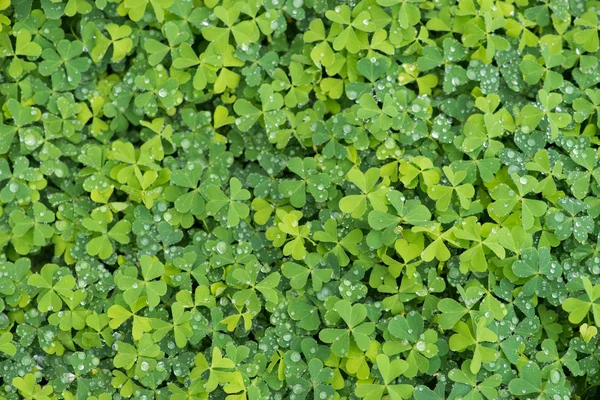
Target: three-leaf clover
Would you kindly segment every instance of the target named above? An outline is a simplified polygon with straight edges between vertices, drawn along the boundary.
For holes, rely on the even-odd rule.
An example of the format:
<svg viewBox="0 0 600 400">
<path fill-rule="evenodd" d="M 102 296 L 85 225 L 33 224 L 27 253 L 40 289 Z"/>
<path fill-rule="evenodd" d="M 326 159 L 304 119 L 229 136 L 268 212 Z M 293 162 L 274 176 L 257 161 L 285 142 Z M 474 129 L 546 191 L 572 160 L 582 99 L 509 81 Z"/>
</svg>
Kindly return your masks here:
<svg viewBox="0 0 600 400">
<path fill-rule="evenodd" d="M 214 44 L 217 51 L 222 54 L 227 48 L 229 44 L 230 34 L 232 35 L 235 41 L 238 46 L 247 45 L 258 40 L 260 33 L 259 29 L 253 21 L 243 21 L 236 23 L 240 15 L 240 9 L 236 6 L 228 7 L 218 6 L 214 8 L 214 14 L 226 27 L 207 26 L 202 31 L 203 37 Z"/>
<path fill-rule="evenodd" d="M 319 332 L 319 337 L 323 342 L 331 344 L 332 353 L 340 357 L 348 356 L 351 340 L 363 351 L 367 349 L 371 340 L 370 335 L 375 331 L 375 325 L 371 322 L 363 322 L 367 317 L 367 309 L 361 304 L 353 304 L 347 300 L 340 300 L 335 303 L 333 308 L 339 315 L 347 326 L 347 329 L 331 328 L 325 328 Z"/>
<path fill-rule="evenodd" d="M 95 45 L 91 52 L 92 60 L 98 63 L 103 59 L 108 50 L 112 46 L 113 53 L 110 61 L 114 63 L 121 61 L 132 49 L 133 43 L 132 39 L 128 37 L 132 34 L 132 30 L 130 26 L 126 25 L 119 25 L 112 23 L 105 26 L 105 28 L 109 35 L 110 39 L 105 36 L 100 30 L 96 29 L 94 33 L 95 37 Z"/>
<path fill-rule="evenodd" d="M 12 380 L 12 385 L 17 389 L 24 399 L 31 400 L 50 400 L 53 392 L 53 388 L 52 385 L 48 384 L 42 387 L 37 381 L 35 375 L 31 373 L 29 373 L 22 377 L 17 377 Z"/>
<path fill-rule="evenodd" d="M 419 313 L 411 312 L 404 316 L 396 316 L 390 322 L 388 326 L 388 330 L 392 337 L 399 339 L 399 341 L 389 341 L 384 344 L 384 351 L 387 354 L 406 353 L 408 350 L 408 355 L 404 356 L 408 366 L 403 374 L 408 377 L 415 377 L 419 372 L 426 373 L 429 368 L 429 364 L 428 359 L 435 357 L 438 353 L 438 348 L 436 344 L 438 337 L 436 332 L 432 329 L 424 329 L 423 317 Z"/>
<path fill-rule="evenodd" d="M 261 308 L 261 303 L 258 296 L 259 292 L 269 303 L 277 303 L 279 296 L 277 289 L 280 281 L 280 274 L 277 272 L 270 274 L 259 281 L 258 279 L 259 267 L 256 262 L 250 262 L 243 268 L 236 268 L 231 273 L 231 280 L 235 285 L 240 287 L 232 297 L 232 303 L 239 305 L 245 305 L 247 309 L 255 313 L 259 312 Z"/>
<path fill-rule="evenodd" d="M 30 213 L 26 214 L 21 210 L 15 210 L 10 215 L 10 221 L 12 228 L 13 235 L 19 238 L 30 237 L 33 245 L 40 246 L 44 246 L 48 239 L 52 238 L 54 234 L 54 230 L 50 223 L 54 222 L 55 216 L 53 212 L 49 210 L 44 204 L 35 202 Z"/>
<path fill-rule="evenodd" d="M 272 241 L 274 246 L 279 247 L 283 246 L 283 254 L 287 256 L 291 255 L 296 260 L 303 260 L 307 252 L 304 241 L 309 240 L 310 230 L 309 226 L 305 225 L 300 225 L 299 222 L 302 218 L 302 213 L 298 211 L 287 212 L 281 209 L 276 209 L 277 216 L 276 225 L 267 229 L 266 234 L 266 238 Z"/>
<path fill-rule="evenodd" d="M 450 337 L 449 346 L 453 351 L 463 351 L 469 347 L 474 346 L 470 367 L 470 371 L 475 374 L 480 370 L 482 364 L 486 364 L 495 361 L 498 357 L 496 349 L 483 344 L 486 343 L 497 343 L 498 337 L 492 330 L 487 327 L 489 323 L 488 318 L 481 317 L 477 323 L 473 323 L 471 328 L 467 323 L 460 321 L 454 326 L 455 334 Z"/>
<path fill-rule="evenodd" d="M 400 192 L 393 190 L 386 193 L 386 198 L 396 211 L 396 215 L 391 214 L 383 211 L 373 210 L 369 213 L 368 218 L 369 225 L 376 230 L 381 230 L 389 228 L 397 228 L 400 224 L 417 225 L 415 226 L 423 225 L 430 221 L 431 217 L 431 211 L 417 199 L 411 199 L 407 200 Z"/>
<path fill-rule="evenodd" d="M 109 258 L 114 252 L 113 241 L 123 244 L 127 244 L 130 242 L 129 233 L 131 230 L 131 223 L 126 220 L 120 220 L 108 229 L 108 214 L 103 212 L 92 213 L 92 216 L 82 220 L 82 225 L 87 229 L 95 234 L 99 234 L 88 242 L 86 246 L 88 254 L 93 256 L 98 255 L 102 260 Z"/>
<path fill-rule="evenodd" d="M 375 31 L 376 25 L 371 21 L 371 17 L 368 11 L 363 11 L 357 15 L 352 16 L 349 6 L 344 4 L 334 8 L 336 9 L 326 11 L 325 16 L 334 23 L 333 31 L 336 32 L 333 43 L 333 47 L 337 52 L 345 48 L 351 53 L 355 54 L 360 50 L 367 47 L 367 32 Z"/>
<path fill-rule="evenodd" d="M 414 388 L 407 384 L 391 384 L 394 380 L 404 373 L 407 368 L 407 362 L 401 359 L 390 360 L 388 356 L 384 354 L 379 354 L 376 358 L 376 363 L 383 383 L 367 383 L 359 384 L 356 388 L 356 395 L 360 398 L 371 400 L 382 399 L 385 393 L 392 399 L 397 400 L 411 398 Z"/>
<path fill-rule="evenodd" d="M 552 138 L 557 138 L 560 129 L 564 128 L 570 123 L 572 119 L 571 115 L 565 112 L 561 112 L 560 105 L 562 102 L 562 96 L 557 93 L 548 93 L 545 89 L 541 89 L 538 93 L 539 100 L 541 104 L 541 108 L 530 104 L 524 106 L 520 111 L 518 121 L 520 121 L 521 129 L 524 133 L 532 132 L 539 124 L 545 115 L 550 125 Z"/>
<path fill-rule="evenodd" d="M 90 65 L 90 60 L 86 57 L 79 57 L 83 52 L 84 44 L 79 41 L 74 41 L 62 40 L 56 44 L 56 51 L 52 48 L 47 48 L 43 50 L 41 55 L 44 60 L 40 64 L 38 68 L 39 72 L 44 76 L 48 76 L 52 74 L 59 68 L 64 68 L 67 79 L 73 86 L 78 86 L 82 78 L 81 74 L 89 69 Z"/>
<path fill-rule="evenodd" d="M 156 18 L 160 22 L 164 21 L 165 11 L 173 4 L 174 0 L 126 0 L 122 5 L 127 12 L 128 16 L 134 21 L 139 21 L 143 17 L 148 4 L 151 4 Z"/>
<path fill-rule="evenodd" d="M 460 185 L 466 178 L 466 171 L 452 171 L 452 169 L 444 166 L 443 171 L 451 186 L 440 185 L 436 185 L 429 187 L 427 193 L 430 198 L 436 201 L 436 207 L 439 211 L 443 211 L 447 210 L 451 203 L 454 192 L 459 199 L 460 205 L 463 209 L 469 209 L 471 202 L 471 198 L 475 195 L 474 187 L 468 183 Z"/>
<path fill-rule="evenodd" d="M 373 209 L 379 211 L 387 212 L 387 200 L 385 196 L 387 190 L 383 189 L 376 189 L 376 185 L 381 175 L 381 171 L 376 168 L 371 168 L 364 173 L 360 169 L 355 167 L 350 170 L 347 174 L 348 180 L 359 188 L 362 194 L 348 195 L 343 198 L 339 201 L 340 210 L 345 213 L 351 213 L 353 218 L 359 218 L 367 211 L 367 200 Z"/>
<path fill-rule="evenodd" d="M 538 189 L 538 183 L 537 179 L 530 175 L 520 176 L 512 173 L 511 177 L 517 190 L 517 193 L 508 185 L 503 183 L 498 185 L 492 189 L 490 195 L 495 201 L 488 206 L 488 211 L 494 215 L 501 218 L 509 215 L 517 205 L 521 206 L 522 225 L 525 229 L 529 229 L 535 224 L 535 219 L 544 215 L 547 209 L 547 204 L 540 200 L 526 198 L 525 196 L 533 192 L 534 194 Z"/>
<path fill-rule="evenodd" d="M 222 210 L 227 210 L 224 218 L 227 222 L 228 226 L 233 227 L 239 224 L 241 219 L 248 217 L 249 213 L 249 207 L 243 201 L 250 199 L 251 195 L 249 191 L 243 188 L 242 184 L 238 178 L 231 178 L 229 185 L 229 196 L 222 192 L 218 186 L 214 185 L 208 185 L 202 193 L 206 200 L 206 209 L 209 215 L 216 216 Z"/>
<path fill-rule="evenodd" d="M 561 266 L 557 261 L 552 259 L 549 249 L 544 246 L 538 250 L 531 248 L 523 250 L 520 259 L 514 262 L 512 266 L 512 270 L 515 275 L 520 278 L 529 278 L 523 286 L 523 294 L 530 295 L 535 294 L 541 297 L 545 297 L 550 293 L 547 284 L 546 279 L 555 279 L 561 276 L 562 270 Z"/>
<path fill-rule="evenodd" d="M 314 158 L 306 158 L 302 159 L 298 157 L 294 157 L 288 161 L 288 169 L 301 178 L 301 180 L 285 180 L 280 183 L 278 187 L 281 194 L 290 198 L 290 202 L 294 207 L 299 208 L 303 207 L 306 202 L 306 192 L 307 189 L 317 202 L 324 202 L 327 198 L 327 192 L 329 188 L 329 177 L 327 173 L 317 173 L 317 164 Z"/>
<path fill-rule="evenodd" d="M 58 312 L 62 307 L 63 301 L 61 297 L 70 298 L 73 294 L 72 290 L 75 286 L 76 282 L 72 275 L 66 274 L 64 269 L 55 264 L 46 264 L 41 268 L 40 272 L 32 275 L 28 279 L 28 284 L 39 289 L 37 294 L 38 302 L 38 309 L 42 312 L 54 311 Z"/>
<path fill-rule="evenodd" d="M 580 215 L 588 208 L 583 201 L 568 197 L 564 197 L 558 200 L 558 204 L 563 208 L 553 212 L 549 212 L 546 217 L 546 223 L 554 232 L 559 240 L 564 240 L 572 235 L 578 242 L 587 242 L 588 235 L 592 232 L 595 226 L 593 219 L 588 215 Z"/>
<path fill-rule="evenodd" d="M 471 362 L 468 360 L 461 365 L 461 369 L 452 369 L 447 376 L 453 381 L 459 384 L 454 386 L 453 390 L 458 392 L 458 389 L 462 389 L 464 384 L 466 388 L 468 398 L 483 399 L 482 395 L 489 399 L 498 398 L 498 392 L 496 388 L 502 384 L 502 376 L 499 374 L 492 375 L 479 382 L 477 373 L 473 373 L 470 366 Z"/>
<path fill-rule="evenodd" d="M 359 254 L 359 245 L 362 241 L 363 235 L 361 229 L 354 229 L 340 239 L 338 232 L 337 221 L 330 219 L 324 223 L 324 231 L 318 231 L 314 233 L 313 238 L 316 241 L 323 243 L 333 244 L 333 248 L 328 251 L 338 256 L 337 257 L 341 266 L 346 266 L 351 261 L 346 252 L 347 252 L 355 256 Z"/>
<path fill-rule="evenodd" d="M 16 42 L 14 48 L 10 37 L 5 33 L 0 34 L 0 46 L 3 48 L 2 57 L 13 57 L 8 69 L 9 75 L 14 78 L 18 78 L 23 72 L 27 72 L 35 69 L 36 68 L 35 64 L 24 60 L 25 57 L 37 57 L 41 55 L 42 49 L 40 45 L 32 40 L 32 33 L 27 29 L 21 29 L 12 33 L 16 36 Z"/>
<path fill-rule="evenodd" d="M 202 173 L 202 168 L 198 165 L 192 163 L 182 170 L 176 170 L 172 172 L 171 180 L 174 185 L 188 189 L 189 191 L 179 196 L 174 204 L 177 211 L 183 213 L 190 213 L 197 217 L 202 217 L 204 214 L 206 204 L 201 194 L 200 182 Z"/>
<path fill-rule="evenodd" d="M 284 276 L 290 280 L 290 285 L 295 289 L 300 290 L 306 288 L 309 277 L 310 277 L 312 289 L 316 292 L 320 291 L 324 283 L 329 282 L 333 276 L 333 269 L 320 267 L 321 265 L 322 257 L 316 253 L 308 253 L 303 260 L 306 266 L 292 262 L 287 262 L 282 265 L 282 272 Z"/>
<path fill-rule="evenodd" d="M 118 274 L 115 278 L 115 282 L 119 288 L 124 291 L 123 296 L 124 300 L 131 306 L 137 303 L 138 299 L 144 294 L 147 298 L 147 303 L 150 308 L 155 308 L 160 302 L 161 296 L 165 295 L 167 291 L 167 284 L 162 280 L 155 280 L 161 278 L 165 272 L 165 268 L 158 258 L 146 255 L 142 255 L 139 261 L 141 269 L 142 279 L 138 279 L 138 269 L 135 267 L 127 267 L 122 274 Z"/>
<path fill-rule="evenodd" d="M 125 342 L 119 341 L 115 342 L 117 353 L 113 359 L 113 363 L 116 368 L 122 368 L 129 370 L 135 366 L 136 374 L 142 376 L 148 373 L 156 367 L 157 361 L 163 357 L 164 353 L 160 350 L 160 346 L 154 343 L 151 334 L 144 334 L 135 346 Z"/>
<path fill-rule="evenodd" d="M 586 294 L 584 294 L 574 298 L 569 298 L 562 302 L 562 308 L 569 313 L 569 323 L 578 324 L 588 315 L 591 307 L 592 310 L 593 318 L 597 326 L 600 326 L 600 303 L 596 303 L 599 298 L 600 300 L 600 285 L 593 285 L 589 278 L 582 276 L 581 281 Z"/>
<path fill-rule="evenodd" d="M 535 363 L 530 361 L 519 368 L 519 377 L 510 381 L 508 386 L 510 391 L 513 395 L 520 396 L 534 394 L 542 392 L 542 381 L 540 367 Z"/>
</svg>

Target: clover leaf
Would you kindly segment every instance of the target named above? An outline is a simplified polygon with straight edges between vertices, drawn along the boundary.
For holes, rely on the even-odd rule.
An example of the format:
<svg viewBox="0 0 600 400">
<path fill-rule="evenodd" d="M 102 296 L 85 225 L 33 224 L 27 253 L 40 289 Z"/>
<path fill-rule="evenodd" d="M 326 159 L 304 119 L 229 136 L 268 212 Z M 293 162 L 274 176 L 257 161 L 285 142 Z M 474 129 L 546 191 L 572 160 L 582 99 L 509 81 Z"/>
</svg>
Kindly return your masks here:
<svg viewBox="0 0 600 400">
<path fill-rule="evenodd" d="M 577 298 L 567 298 L 562 304 L 562 308 L 569 313 L 569 321 L 575 324 L 580 323 L 588 314 L 591 307 L 596 325 L 600 324 L 600 305 L 596 305 L 596 301 L 600 296 L 600 286 L 592 284 L 588 277 L 580 277 L 585 291 L 585 295 L 578 296 Z"/>
<path fill-rule="evenodd" d="M 506 184 L 501 184 L 495 187 L 491 194 L 492 198 L 497 201 L 492 203 L 488 206 L 488 210 L 499 217 L 506 217 L 517 205 L 521 205 L 522 224 L 525 229 L 529 229 L 533 226 L 535 219 L 543 216 L 547 209 L 547 205 L 542 201 L 523 197 L 526 195 L 537 190 L 538 186 L 537 180 L 533 177 L 528 175 L 520 177 L 514 173 L 511 177 L 517 190 L 517 193 Z"/>
<path fill-rule="evenodd" d="M 56 44 L 56 50 L 49 48 L 43 50 L 41 55 L 44 61 L 40 63 L 39 70 L 42 75 L 48 76 L 55 72 L 58 68 L 63 67 L 68 80 L 73 86 L 77 86 L 81 80 L 81 74 L 89 69 L 90 65 L 90 59 L 83 57 L 79 57 L 83 51 L 83 43 L 78 41 L 70 42 L 67 40 L 62 40 Z"/>
<path fill-rule="evenodd" d="M 143 17 L 148 4 L 150 3 L 154 12 L 156 19 L 160 22 L 164 21 L 165 10 L 169 8 L 173 4 L 173 0 L 144 0 L 139 2 L 137 1 L 128 0 L 123 3 L 123 5 L 130 18 L 134 21 L 139 21 Z"/>
<path fill-rule="evenodd" d="M 72 290 L 75 286 L 75 279 L 70 275 L 65 274 L 65 271 L 55 264 L 46 264 L 41 269 L 39 274 L 34 274 L 29 277 L 27 283 L 30 285 L 39 289 L 37 294 L 38 298 L 38 309 L 42 312 L 53 311 L 61 311 L 63 301 L 62 297 L 69 298 L 72 296 Z"/>
<path fill-rule="evenodd" d="M 410 385 L 402 384 L 390 384 L 395 379 L 403 373 L 407 368 L 405 360 L 400 359 L 390 360 L 388 356 L 381 354 L 377 356 L 376 364 L 380 372 L 383 384 L 362 384 L 357 386 L 356 391 L 357 396 L 364 399 L 371 400 L 382 398 L 386 392 L 391 398 L 402 399 L 407 399 L 411 397 L 413 389 Z"/>
<path fill-rule="evenodd" d="M 286 263 L 282 265 L 282 272 L 285 277 L 289 279 L 291 286 L 295 289 L 302 289 L 306 286 L 309 276 L 311 280 L 313 290 L 318 291 L 323 287 L 323 283 L 326 283 L 330 281 L 333 275 L 333 271 L 328 268 L 319 268 L 322 258 L 316 253 L 309 253 L 304 259 L 306 266 L 291 262 Z"/>
<path fill-rule="evenodd" d="M 596 2 L 553 0 L 546 2 L 379 0 L 329 2 L 324 0 L 39 0 L 0 0 L 0 321 L 0 398 L 108 400 L 112 398 L 201 399 L 397 399 L 595 398 L 599 395 L 600 242 L 595 221 L 600 215 L 600 101 L 599 22 Z"/>
<path fill-rule="evenodd" d="M 519 378 L 512 379 L 509 383 L 509 389 L 512 394 L 517 395 L 525 395 L 542 392 L 542 383 L 540 369 L 538 365 L 532 362 L 528 362 L 521 367 L 519 371 Z"/>
<path fill-rule="evenodd" d="M 129 267 L 125 269 L 123 274 L 115 276 L 115 282 L 119 288 L 124 291 L 123 296 L 124 300 L 130 305 L 136 304 L 141 295 L 147 296 L 147 303 L 150 308 L 154 308 L 159 304 L 161 297 L 166 295 L 167 287 L 164 281 L 155 279 L 161 278 L 165 271 L 164 266 L 156 257 L 151 257 L 147 255 L 142 255 L 139 259 L 143 281 L 138 279 L 138 271 L 136 267 Z"/>
<path fill-rule="evenodd" d="M 279 190 L 283 196 L 290 197 L 290 202 L 294 207 L 299 208 L 303 207 L 306 202 L 306 190 L 318 201 L 322 202 L 327 199 L 327 189 L 329 185 L 329 179 L 327 173 L 317 173 L 317 165 L 314 159 L 306 158 L 303 160 L 299 158 L 293 158 L 288 161 L 288 169 L 297 175 L 303 180 L 285 180 L 279 184 Z"/>
<path fill-rule="evenodd" d="M 112 63 L 121 61 L 127 54 L 132 49 L 133 43 L 132 39 L 128 37 L 132 34 L 132 30 L 130 26 L 126 25 L 119 26 L 119 25 L 112 23 L 105 26 L 105 28 L 111 38 L 107 38 L 98 28 L 94 33 L 95 37 L 95 44 L 92 50 L 92 60 L 97 63 L 102 60 L 110 47 L 112 46 L 113 53 L 111 59 Z"/>
<path fill-rule="evenodd" d="M 341 266 L 347 266 L 350 260 L 346 252 L 356 256 L 359 251 L 358 245 L 361 243 L 363 236 L 362 231 L 358 229 L 353 230 L 340 239 L 338 233 L 337 225 L 336 221 L 330 219 L 324 223 L 324 231 L 316 231 L 313 236 L 314 240 L 323 243 L 330 243 L 334 245 L 330 252 L 336 255 Z"/>
<path fill-rule="evenodd" d="M 497 354 L 494 349 L 483 344 L 487 342 L 497 342 L 498 338 L 496 334 L 487 327 L 488 321 L 484 316 L 472 328 L 460 320 L 453 329 L 458 332 L 451 336 L 449 342 L 449 346 L 452 350 L 461 351 L 470 346 L 474 346 L 474 350 L 469 369 L 475 375 L 480 369 L 482 364 L 490 363 L 497 359 Z"/>
<path fill-rule="evenodd" d="M 99 235 L 90 240 L 86 247 L 88 254 L 93 256 L 97 255 L 102 259 L 106 259 L 112 255 L 114 250 L 113 241 L 122 244 L 126 244 L 130 242 L 128 234 L 131 229 L 131 223 L 125 220 L 119 221 L 109 229 L 108 226 L 108 217 L 106 213 L 99 213 L 92 214 L 92 217 L 85 218 L 81 223 L 86 229 Z"/>
<path fill-rule="evenodd" d="M 345 357 L 348 353 L 350 346 L 351 340 L 362 350 L 366 350 L 370 341 L 369 335 L 373 333 L 375 328 L 373 322 L 363 322 L 367 316 L 367 310 L 362 304 L 353 304 L 347 300 L 340 300 L 334 304 L 334 309 L 339 315 L 349 329 L 328 328 L 321 330 L 318 337 L 324 342 L 332 345 L 332 352 L 339 357 Z"/>
<path fill-rule="evenodd" d="M 441 211 L 447 210 L 451 202 L 453 193 L 455 192 L 462 208 L 468 209 L 470 205 L 470 200 L 474 195 L 474 189 L 472 185 L 468 184 L 459 185 L 466 177 L 466 173 L 463 171 L 459 171 L 455 173 L 448 167 L 444 167 L 443 170 L 451 186 L 436 185 L 428 188 L 428 193 L 429 197 L 436 201 L 436 208 Z"/>
<path fill-rule="evenodd" d="M 17 377 L 12 380 L 12 385 L 17 388 L 19 392 L 24 398 L 28 399 L 43 400 L 50 399 L 53 392 L 53 387 L 49 385 L 42 386 L 38 384 L 34 374 L 30 373 L 22 377 Z"/>
<path fill-rule="evenodd" d="M 206 187 L 206 191 L 202 193 L 206 200 L 206 209 L 209 215 L 216 216 L 222 209 L 227 210 L 226 217 L 227 224 L 232 227 L 238 225 L 241 219 L 248 217 L 249 213 L 249 207 L 243 201 L 250 199 L 251 196 L 249 191 L 242 188 L 241 182 L 236 178 L 231 178 L 229 185 L 229 196 L 225 195 L 216 185 L 210 185 Z"/>
<path fill-rule="evenodd" d="M 384 189 L 376 189 L 375 186 L 380 177 L 380 170 L 373 168 L 364 173 L 358 168 L 353 168 L 348 172 L 347 176 L 350 181 L 359 188 L 362 194 L 358 195 L 350 195 L 343 198 L 339 201 L 340 210 L 346 213 L 351 213 L 353 218 L 359 218 L 367 211 L 367 199 L 372 208 L 378 211 L 386 211 L 387 209 Z"/>
</svg>

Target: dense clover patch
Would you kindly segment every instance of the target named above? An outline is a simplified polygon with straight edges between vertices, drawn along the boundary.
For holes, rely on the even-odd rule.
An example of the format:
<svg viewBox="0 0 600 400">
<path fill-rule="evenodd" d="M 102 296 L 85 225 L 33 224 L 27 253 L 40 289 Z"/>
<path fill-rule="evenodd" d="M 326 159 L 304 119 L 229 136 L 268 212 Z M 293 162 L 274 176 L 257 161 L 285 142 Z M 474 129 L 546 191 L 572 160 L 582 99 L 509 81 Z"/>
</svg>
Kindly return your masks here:
<svg viewBox="0 0 600 400">
<path fill-rule="evenodd" d="M 33 399 L 104 400 L 125 398 L 167 400 L 371 400 L 594 399 L 600 395 L 600 237 L 600 88 L 600 6 L 596 0 L 358 0 L 0 0 L 0 400 Z"/>
</svg>

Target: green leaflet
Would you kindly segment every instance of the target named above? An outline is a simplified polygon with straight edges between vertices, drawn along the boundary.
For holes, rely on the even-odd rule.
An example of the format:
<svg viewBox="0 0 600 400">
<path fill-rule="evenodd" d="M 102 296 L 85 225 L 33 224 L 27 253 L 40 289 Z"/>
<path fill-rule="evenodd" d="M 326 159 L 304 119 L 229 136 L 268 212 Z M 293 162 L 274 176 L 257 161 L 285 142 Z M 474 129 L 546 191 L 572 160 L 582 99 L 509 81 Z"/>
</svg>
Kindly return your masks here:
<svg viewBox="0 0 600 400">
<path fill-rule="evenodd" d="M 323 0 L 65 0 L 0 0 L 0 381 L 0 399 L 70 400 L 149 399 L 171 400 L 348 399 L 384 400 L 597 398 L 600 328 L 600 159 L 599 18 L 594 2 L 555 0 L 547 2 L 369 0 L 328 2 Z"/>
</svg>

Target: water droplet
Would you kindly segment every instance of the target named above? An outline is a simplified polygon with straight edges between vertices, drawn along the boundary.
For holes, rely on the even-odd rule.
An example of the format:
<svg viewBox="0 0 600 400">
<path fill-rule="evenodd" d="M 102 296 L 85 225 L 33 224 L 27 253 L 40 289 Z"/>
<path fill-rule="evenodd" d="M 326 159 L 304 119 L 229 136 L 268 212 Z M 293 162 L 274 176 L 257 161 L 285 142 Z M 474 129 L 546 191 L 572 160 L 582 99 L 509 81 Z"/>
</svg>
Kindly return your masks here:
<svg viewBox="0 0 600 400">
<path fill-rule="evenodd" d="M 219 254 L 223 254 L 225 253 L 227 249 L 227 244 L 223 241 L 217 242 L 216 249 Z"/>
<path fill-rule="evenodd" d="M 561 378 L 561 376 L 560 372 L 556 370 L 552 370 L 550 374 L 550 379 L 552 383 L 557 384 L 558 384 Z"/>
<path fill-rule="evenodd" d="M 28 146 L 32 146 L 36 145 L 37 141 L 35 135 L 32 133 L 28 133 L 24 138 L 24 143 Z"/>
<path fill-rule="evenodd" d="M 560 212 L 556 214 L 555 213 L 554 217 L 557 222 L 563 222 L 565 218 L 565 215 L 561 212 Z"/>
</svg>

